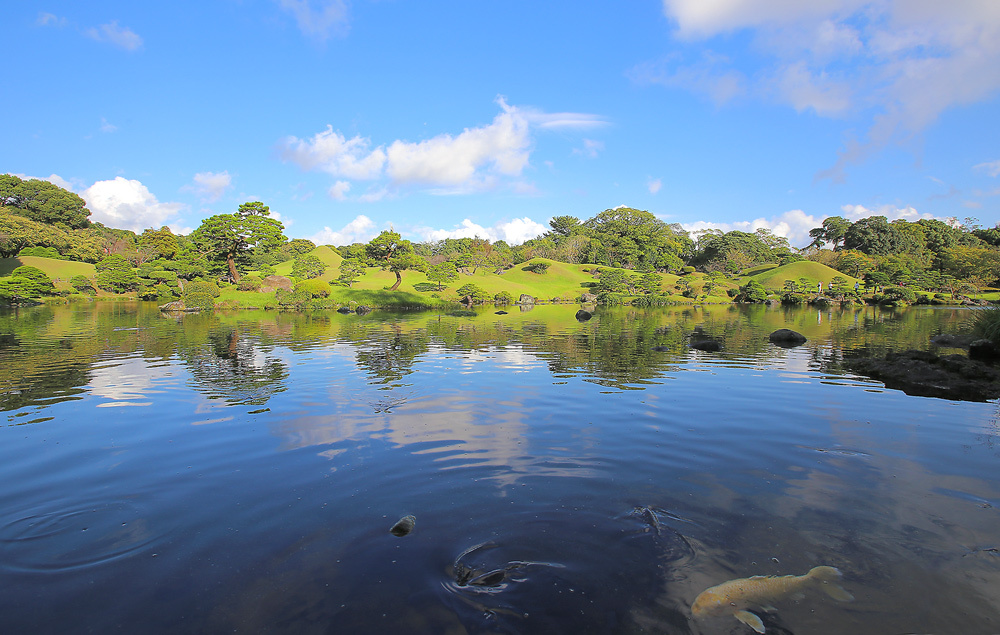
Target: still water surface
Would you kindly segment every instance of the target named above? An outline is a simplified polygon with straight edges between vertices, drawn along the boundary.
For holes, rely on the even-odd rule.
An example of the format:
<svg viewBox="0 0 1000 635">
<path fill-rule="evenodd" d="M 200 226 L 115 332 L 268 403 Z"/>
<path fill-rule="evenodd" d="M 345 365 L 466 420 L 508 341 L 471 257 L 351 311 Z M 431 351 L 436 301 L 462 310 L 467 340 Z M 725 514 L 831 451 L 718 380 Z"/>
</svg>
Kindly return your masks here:
<svg viewBox="0 0 1000 635">
<path fill-rule="evenodd" d="M 717 307 L 601 310 L 587 323 L 574 320 L 575 306 L 549 306 L 469 318 L 428 313 L 356 315 L 243 313 L 165 317 L 149 304 L 30 308 L 0 316 L 0 633 L 752 633 L 731 616 L 695 621 L 689 607 L 700 590 L 739 576 L 804 573 L 817 564 L 837 566 L 856 601 L 841 604 L 818 592 L 776 603 L 777 612 L 760 614 L 769 633 L 1000 633 L 1000 428 L 996 403 L 970 403 L 909 396 L 839 369 L 844 352 L 928 348 L 931 334 L 958 330 L 971 315 L 963 309 L 884 311 Z M 808 335 L 807 345 L 786 350 L 767 343 L 767 333 L 784 326 Z M 721 354 L 693 351 L 687 341 L 695 327 L 725 343 Z M 417 517 L 413 532 L 397 538 L 388 529 L 407 513 Z"/>
</svg>

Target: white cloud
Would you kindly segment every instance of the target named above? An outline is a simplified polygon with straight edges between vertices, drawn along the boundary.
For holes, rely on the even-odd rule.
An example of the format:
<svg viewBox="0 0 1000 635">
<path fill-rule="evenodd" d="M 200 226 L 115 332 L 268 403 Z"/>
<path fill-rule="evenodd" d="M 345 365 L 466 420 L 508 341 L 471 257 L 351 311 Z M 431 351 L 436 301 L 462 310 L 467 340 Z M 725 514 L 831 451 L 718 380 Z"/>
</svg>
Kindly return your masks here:
<svg viewBox="0 0 1000 635">
<path fill-rule="evenodd" d="M 994 177 L 1000 176 L 1000 160 L 989 162 L 987 162 L 975 165 L 973 169 L 979 171 L 985 171 L 989 176 Z"/>
<path fill-rule="evenodd" d="M 787 238 L 791 245 L 800 247 L 810 243 L 809 230 L 821 225 L 823 219 L 827 216 L 814 216 L 807 214 L 801 210 L 790 210 L 778 216 L 730 223 L 718 223 L 707 221 L 698 221 L 694 223 L 682 223 L 682 227 L 693 235 L 709 229 L 718 229 L 724 232 L 734 231 L 753 232 L 760 228 L 766 228 L 776 235 Z"/>
<path fill-rule="evenodd" d="M 84 33 L 89 37 L 100 42 L 106 42 L 128 51 L 134 51 L 140 48 L 143 43 L 143 39 L 128 27 L 119 27 L 117 20 L 110 23 L 87 29 Z"/>
<path fill-rule="evenodd" d="M 583 138 L 583 148 L 576 148 L 571 152 L 575 155 L 579 155 L 591 158 L 596 158 L 600 152 L 604 150 L 604 143 L 600 141 Z"/>
<path fill-rule="evenodd" d="M 343 181 L 337 181 L 334 185 L 329 188 L 328 192 L 329 196 L 335 200 L 339 200 L 340 201 L 345 200 L 347 192 L 349 191 L 351 186 L 349 182 Z"/>
<path fill-rule="evenodd" d="M 139 181 L 117 177 L 113 180 L 99 181 L 80 193 L 92 213 L 91 220 L 113 227 L 139 232 L 149 227 L 158 228 L 187 208 L 183 203 L 162 203 Z"/>
<path fill-rule="evenodd" d="M 489 228 L 477 224 L 468 219 L 464 219 L 460 226 L 450 230 L 426 228 L 419 228 L 414 231 L 427 241 L 436 240 L 479 237 L 492 241 L 503 240 L 511 245 L 517 245 L 546 232 L 550 228 L 525 217 L 499 223 Z"/>
<path fill-rule="evenodd" d="M 370 140 L 357 136 L 349 140 L 328 125 L 326 130 L 316 134 L 309 140 L 303 140 L 293 136 L 286 137 L 281 143 L 282 147 L 281 157 L 285 160 L 294 162 L 304 170 L 321 170 L 333 176 L 361 180 L 368 180 L 377 178 L 381 175 L 386 159 L 385 153 L 381 147 L 369 150 Z"/>
<path fill-rule="evenodd" d="M 431 185 L 433 194 L 459 194 L 495 188 L 506 180 L 519 177 L 528 166 L 533 144 L 532 129 L 579 129 L 606 125 L 599 116 L 580 113 L 549 113 L 508 105 L 502 96 L 495 100 L 501 109 L 490 124 L 466 129 L 457 135 L 443 133 L 422 141 L 395 140 L 387 145 L 373 146 L 370 139 L 357 135 L 349 139 L 331 126 L 306 140 L 290 135 L 279 142 L 280 156 L 307 171 L 320 170 L 342 180 L 387 180 L 391 186 Z M 600 142 L 591 141 L 584 146 L 594 154 L 601 146 Z M 377 192 L 359 197 L 369 201 L 386 194 Z M 339 191 L 347 192 L 341 185 Z"/>
<path fill-rule="evenodd" d="M 309 238 L 316 244 L 331 244 L 335 246 L 347 245 L 357 242 L 368 242 L 378 234 L 375 224 L 371 219 L 363 215 L 359 215 L 337 232 L 328 227 Z"/>
<path fill-rule="evenodd" d="M 326 40 L 332 35 L 342 35 L 346 33 L 348 25 L 348 13 L 346 3 L 342 0 L 278 0 L 279 6 L 294 16 L 298 26 L 302 33 L 321 42 Z"/>
<path fill-rule="evenodd" d="M 654 179 L 650 178 L 647 184 L 648 191 L 652 194 L 657 194 L 661 190 L 662 186 L 662 179 L 658 178 Z"/>
<path fill-rule="evenodd" d="M 52 174 L 47 177 L 41 177 L 31 176 L 20 173 L 12 174 L 23 180 L 30 180 L 34 179 L 47 181 L 67 190 L 72 191 L 76 191 L 75 187 L 70 182 L 56 174 Z"/>
<path fill-rule="evenodd" d="M 219 173 L 207 172 L 196 173 L 193 178 L 194 184 L 183 186 L 181 190 L 193 192 L 201 198 L 203 202 L 213 202 L 217 201 L 222 197 L 226 190 L 232 188 L 232 179 L 227 170 Z"/>
<path fill-rule="evenodd" d="M 101 122 L 100 130 L 104 133 L 112 133 L 119 129 L 115 125 L 108 122 L 106 118 L 102 117 Z"/>
<path fill-rule="evenodd" d="M 911 206 L 899 207 L 892 205 L 884 205 L 873 208 L 868 208 L 862 205 L 854 204 L 846 204 L 840 207 L 844 217 L 851 221 L 855 221 L 872 216 L 884 216 L 890 221 L 903 219 L 912 222 L 922 219 L 930 219 L 935 218 L 931 213 L 921 213 Z"/>
<path fill-rule="evenodd" d="M 67 24 L 66 18 L 57 16 L 50 13 L 40 12 L 36 20 L 36 25 L 41 26 L 51 26 L 62 27 Z"/>
<path fill-rule="evenodd" d="M 918 0 L 663 0 L 664 13 L 676 23 L 678 36 L 689 44 L 737 32 L 749 34 L 745 51 L 730 62 L 712 57 L 710 62 L 681 63 L 675 54 L 666 70 L 649 64 L 634 71 L 635 79 L 678 86 L 711 96 L 717 104 L 739 94 L 739 82 L 748 82 L 747 94 L 755 98 L 788 104 L 800 111 L 811 109 L 821 116 L 863 115 L 869 121 L 866 139 L 848 143 L 834 166 L 816 176 L 840 180 L 847 165 L 858 162 L 888 144 L 903 141 L 923 130 L 949 108 L 985 101 L 1000 92 L 1000 4 L 994 0 L 956 0 L 949 2 Z"/>
</svg>

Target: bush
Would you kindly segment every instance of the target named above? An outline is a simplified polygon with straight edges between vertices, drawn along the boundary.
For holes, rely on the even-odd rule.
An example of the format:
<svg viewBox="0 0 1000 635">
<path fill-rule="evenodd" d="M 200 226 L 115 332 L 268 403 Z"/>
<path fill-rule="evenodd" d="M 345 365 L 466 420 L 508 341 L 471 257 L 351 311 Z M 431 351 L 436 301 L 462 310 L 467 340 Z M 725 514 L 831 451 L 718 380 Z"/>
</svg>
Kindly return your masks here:
<svg viewBox="0 0 1000 635">
<path fill-rule="evenodd" d="M 526 271 L 537 274 L 544 274 L 550 266 L 550 263 L 540 262 L 534 262 L 522 268 L 525 272 Z"/>
<path fill-rule="evenodd" d="M 513 295 L 506 291 L 502 291 L 494 295 L 494 300 L 495 304 L 500 305 L 511 305 L 514 301 Z"/>
<path fill-rule="evenodd" d="M 754 280 L 749 280 L 740 290 L 736 297 L 736 301 L 754 303 L 761 303 L 767 300 L 767 292 L 760 283 Z"/>
<path fill-rule="evenodd" d="M 288 291 L 284 289 L 278 289 L 276 292 L 276 300 L 280 308 L 300 308 L 313 298 L 307 290 L 297 289 L 293 291 Z"/>
<path fill-rule="evenodd" d="M 70 281 L 71 286 L 78 292 L 91 295 L 96 293 L 96 289 L 90 279 L 82 275 L 76 275 L 71 278 Z"/>
<path fill-rule="evenodd" d="M 303 291 L 309 294 L 311 298 L 325 298 L 329 296 L 330 292 L 330 287 L 326 282 L 316 279 L 308 279 L 297 283 L 294 288 L 296 292 Z"/>
<path fill-rule="evenodd" d="M 291 276 L 307 279 L 312 279 L 317 278 L 325 272 L 327 265 L 316 256 L 312 255 L 305 255 L 295 258 L 291 272 Z"/>
<path fill-rule="evenodd" d="M 975 334 L 991 341 L 995 344 L 1000 345 L 1000 307 L 995 306 L 984 309 L 975 311 L 975 316 L 972 321 L 972 330 Z"/>
<path fill-rule="evenodd" d="M 204 310 L 206 310 L 214 308 L 214 298 L 211 294 L 204 292 L 185 293 L 184 300 L 185 307 L 190 308 L 198 308 Z"/>
<path fill-rule="evenodd" d="M 917 298 L 915 292 L 907 288 L 899 286 L 891 286 L 885 288 L 882 297 L 882 302 L 891 302 L 898 303 L 903 302 L 913 304 Z"/>
<path fill-rule="evenodd" d="M 249 275 L 242 278 L 238 284 L 238 289 L 241 291 L 250 291 L 257 292 L 260 290 L 262 283 L 262 278 L 255 276 Z"/>
<path fill-rule="evenodd" d="M 220 293 L 221 293 L 219 288 L 215 283 L 203 280 L 198 280 L 188 283 L 185 287 L 184 291 L 186 296 L 193 293 L 206 293 L 215 298 L 219 297 Z"/>
<path fill-rule="evenodd" d="M 67 258 L 62 255 L 53 247 L 33 246 L 35 247 L 26 247 L 20 250 L 17 256 L 28 256 L 43 257 L 53 259 L 67 260 Z"/>
<path fill-rule="evenodd" d="M 605 291 L 597 294 L 597 303 L 607 306 L 620 306 L 625 304 L 628 298 L 625 294 L 609 291 Z"/>
<path fill-rule="evenodd" d="M 685 275 L 693 273 L 696 271 L 695 267 L 691 266 L 685 266 L 680 269 L 682 270 L 681 271 L 682 275 Z"/>
<path fill-rule="evenodd" d="M 669 295 L 665 294 L 649 294 L 635 298 L 632 302 L 632 305 L 638 307 L 650 307 L 671 305 L 672 301 Z"/>
<path fill-rule="evenodd" d="M 458 297 L 463 297 L 468 296 L 472 298 L 473 302 L 478 303 L 489 301 L 492 297 L 487 291 L 472 283 L 468 283 L 457 290 Z"/>
</svg>

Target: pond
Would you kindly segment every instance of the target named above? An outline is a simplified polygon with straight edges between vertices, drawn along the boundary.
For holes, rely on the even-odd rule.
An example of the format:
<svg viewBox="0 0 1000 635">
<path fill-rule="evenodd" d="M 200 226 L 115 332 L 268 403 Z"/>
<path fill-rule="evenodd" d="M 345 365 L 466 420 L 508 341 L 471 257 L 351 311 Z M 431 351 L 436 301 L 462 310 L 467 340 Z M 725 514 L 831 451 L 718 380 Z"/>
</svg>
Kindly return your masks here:
<svg viewBox="0 0 1000 635">
<path fill-rule="evenodd" d="M 821 564 L 838 568 L 851 603 L 827 597 L 820 585 L 773 602 L 775 612 L 751 607 L 769 633 L 1000 633 L 1000 430 L 997 405 L 909 396 L 841 369 L 843 354 L 929 347 L 932 334 L 958 331 L 972 315 L 968 309 L 828 310 L 723 306 L 598 310 L 590 321 L 575 320 L 576 306 L 554 305 L 461 317 L 437 313 L 369 314 L 243 312 L 166 316 L 148 304 L 98 303 L 0 312 L 0 632 L 255 633 L 754 633 L 731 614 L 695 619 L 691 603 L 706 587 L 753 575 L 800 575 Z M 776 328 L 793 328 L 810 338 L 802 347 L 783 349 L 767 342 Z M 688 339 L 696 328 L 724 343 L 721 353 L 691 350 Z M 415 520 L 409 533 L 397 537 L 389 529 L 407 514 Z"/>
</svg>

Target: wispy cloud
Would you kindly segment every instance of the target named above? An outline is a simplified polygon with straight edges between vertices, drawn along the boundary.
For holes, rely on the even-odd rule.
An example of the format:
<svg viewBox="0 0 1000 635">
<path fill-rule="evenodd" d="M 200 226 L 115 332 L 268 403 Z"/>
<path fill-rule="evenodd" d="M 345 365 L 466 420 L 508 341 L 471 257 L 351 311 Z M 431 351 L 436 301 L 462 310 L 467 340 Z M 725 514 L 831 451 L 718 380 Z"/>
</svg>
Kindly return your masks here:
<svg viewBox="0 0 1000 635">
<path fill-rule="evenodd" d="M 658 178 L 654 179 L 650 178 L 647 183 L 647 188 L 650 193 L 655 195 L 661 190 L 662 186 L 662 179 Z"/>
<path fill-rule="evenodd" d="M 974 170 L 987 173 L 990 177 L 994 177 L 1000 176 L 1000 159 L 995 161 L 981 163 L 974 166 Z"/>
<path fill-rule="evenodd" d="M 89 37 L 99 42 L 105 42 L 128 51 L 135 51 L 142 47 L 143 43 L 143 39 L 128 27 L 121 27 L 116 20 L 109 23 L 87 29 L 83 32 Z"/>
<path fill-rule="evenodd" d="M 36 25 L 40 26 L 57 27 L 62 27 L 66 26 L 67 22 L 66 18 L 57 16 L 51 13 L 40 12 L 36 20 Z"/>
<path fill-rule="evenodd" d="M 182 187 L 182 191 L 192 192 L 199 196 L 203 202 L 214 202 L 219 200 L 227 190 L 232 187 L 232 178 L 228 171 L 218 172 L 219 173 L 207 172 L 196 173 L 193 178 L 193 183 Z"/>
<path fill-rule="evenodd" d="M 376 224 L 371 219 L 364 215 L 358 215 L 341 229 L 333 231 L 329 226 L 309 238 L 316 244 L 330 244 L 336 246 L 341 246 L 361 242 L 367 242 L 378 234 Z"/>
<path fill-rule="evenodd" d="M 348 29 L 348 10 L 345 0 L 277 0 L 280 7 L 287 12 L 293 15 L 300 30 L 304 35 L 320 42 L 324 42 L 333 35 L 345 35 Z"/>
<path fill-rule="evenodd" d="M 847 166 L 863 161 L 889 144 L 903 142 L 927 128 L 946 110 L 992 98 L 1000 89 L 1000 6 L 993 0 L 957 0 L 953 2 L 900 2 L 893 0 L 815 0 L 807 3 L 782 0 L 662 0 L 664 14 L 674 22 L 677 50 L 659 62 L 643 64 L 632 71 L 634 80 L 682 88 L 708 96 L 719 105 L 740 97 L 787 105 L 800 112 L 808 111 L 824 117 L 850 116 L 868 122 L 865 136 L 847 141 L 831 168 L 821 171 L 816 177 L 842 181 Z M 731 59 L 711 53 L 708 45 L 736 46 Z"/>
</svg>

